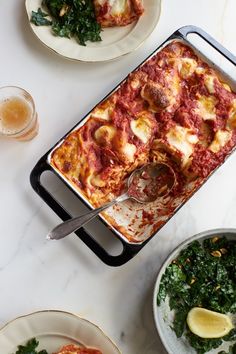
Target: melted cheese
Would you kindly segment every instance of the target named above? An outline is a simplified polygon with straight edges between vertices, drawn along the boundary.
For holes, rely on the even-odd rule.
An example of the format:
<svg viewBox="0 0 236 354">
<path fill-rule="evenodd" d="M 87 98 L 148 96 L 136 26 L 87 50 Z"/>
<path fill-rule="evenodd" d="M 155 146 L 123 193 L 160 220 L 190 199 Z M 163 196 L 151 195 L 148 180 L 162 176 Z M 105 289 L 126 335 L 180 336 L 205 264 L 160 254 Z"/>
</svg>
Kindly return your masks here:
<svg viewBox="0 0 236 354">
<path fill-rule="evenodd" d="M 111 7 L 111 14 L 113 15 L 117 15 L 121 14 L 125 12 L 127 0 L 109 0 L 109 4 Z"/>
<path fill-rule="evenodd" d="M 195 71 L 198 75 L 204 74 L 205 70 L 204 68 L 199 66 L 199 67 L 196 68 Z"/>
<path fill-rule="evenodd" d="M 174 75 L 173 73 L 169 74 L 166 75 L 165 78 L 166 81 L 169 89 L 169 94 L 171 98 L 174 98 L 174 96 L 178 95 L 180 91 L 180 80 L 178 76 L 177 72 L 174 72 Z"/>
<path fill-rule="evenodd" d="M 230 92 L 232 92 L 232 91 L 229 85 L 225 83 L 222 84 L 225 89 Z"/>
<path fill-rule="evenodd" d="M 103 187 L 107 184 L 106 183 L 105 181 L 101 179 L 99 175 L 94 175 L 96 176 L 92 176 L 91 180 L 91 184 L 96 187 Z"/>
<path fill-rule="evenodd" d="M 136 152 L 136 146 L 133 144 L 128 143 L 124 144 L 121 148 L 121 152 L 125 157 L 128 161 L 129 162 L 133 162 L 134 160 L 134 156 Z"/>
<path fill-rule="evenodd" d="M 145 85 L 144 85 L 141 91 L 141 96 L 144 100 L 148 102 L 149 106 L 149 110 L 153 112 L 159 112 L 162 110 L 167 108 L 170 104 L 170 94 L 168 89 L 164 87 L 157 83 L 151 82 L 149 82 Z"/>
<path fill-rule="evenodd" d="M 180 81 L 179 77 L 177 73 L 173 74 L 175 75 L 167 75 L 166 78 L 167 84 L 168 82 L 169 89 L 167 93 L 168 99 L 169 97 L 169 105 L 166 110 L 169 112 L 170 112 L 173 110 L 173 106 L 175 106 L 178 100 L 181 89 Z"/>
<path fill-rule="evenodd" d="M 103 125 L 96 130 L 94 134 L 96 141 L 100 144 L 105 144 L 111 142 L 114 137 L 116 133 L 116 128 L 112 126 L 104 125 Z"/>
<path fill-rule="evenodd" d="M 216 118 L 215 106 L 217 102 L 216 98 L 212 96 L 202 96 L 198 98 L 197 103 L 197 107 L 194 112 L 201 116 L 203 120 L 215 120 Z"/>
<path fill-rule="evenodd" d="M 148 142 L 151 137 L 152 134 L 151 129 L 152 125 L 149 119 L 144 117 L 141 117 L 136 120 L 132 120 L 130 124 L 132 132 L 145 144 Z"/>
<path fill-rule="evenodd" d="M 205 85 L 209 93 L 211 94 L 215 92 L 214 82 L 216 78 L 214 76 L 210 75 L 205 75 L 204 80 Z"/>
<path fill-rule="evenodd" d="M 194 134 L 193 133 L 191 129 L 180 126 L 176 126 L 172 128 L 171 128 L 167 135 L 167 140 L 170 146 L 174 151 L 178 151 L 183 155 L 182 158 L 182 166 L 185 166 L 193 152 L 193 145 L 197 143 L 198 141 L 198 137 Z"/>
<path fill-rule="evenodd" d="M 232 106 L 229 113 L 229 117 L 227 123 L 227 129 L 236 129 L 236 99 L 234 100 L 233 101 Z"/>
<path fill-rule="evenodd" d="M 219 152 L 222 147 L 223 147 L 228 143 L 232 136 L 232 133 L 226 130 L 218 130 L 215 134 L 215 135 L 214 139 L 209 147 L 209 151 L 210 150 L 214 153 L 215 153 Z"/>
<path fill-rule="evenodd" d="M 152 112 L 159 112 L 164 109 L 169 112 L 171 112 L 174 106 L 177 102 L 181 88 L 179 78 L 177 74 L 173 75 L 173 74 L 167 74 L 165 77 L 166 82 L 166 86 L 163 86 L 158 83 L 149 81 L 146 85 L 144 85 L 141 91 L 141 97 L 148 102 L 149 106 L 149 110 Z"/>
<path fill-rule="evenodd" d="M 182 58 L 184 59 L 180 59 L 178 65 L 178 70 L 181 77 L 185 79 L 191 76 L 194 72 L 197 66 L 197 64 L 196 60 L 189 58 Z"/>
<path fill-rule="evenodd" d="M 94 0 L 95 12 L 97 21 L 102 25 L 100 26 L 104 27 L 125 26 L 135 21 L 141 16 L 144 11 L 142 0 Z"/>
<path fill-rule="evenodd" d="M 141 86 L 141 82 L 138 78 L 134 78 L 131 82 L 132 83 L 130 83 L 132 88 L 135 89 L 139 88 Z"/>
<path fill-rule="evenodd" d="M 105 108 L 107 109 L 96 108 L 92 113 L 92 114 L 94 117 L 109 121 L 110 119 L 110 107 Z"/>
<path fill-rule="evenodd" d="M 83 183 L 87 185 L 85 186 L 88 187 L 87 190 L 90 194 L 91 192 L 88 190 L 93 186 L 92 182 L 93 176 L 94 171 L 88 167 L 86 175 L 81 179 L 83 179 Z"/>
</svg>

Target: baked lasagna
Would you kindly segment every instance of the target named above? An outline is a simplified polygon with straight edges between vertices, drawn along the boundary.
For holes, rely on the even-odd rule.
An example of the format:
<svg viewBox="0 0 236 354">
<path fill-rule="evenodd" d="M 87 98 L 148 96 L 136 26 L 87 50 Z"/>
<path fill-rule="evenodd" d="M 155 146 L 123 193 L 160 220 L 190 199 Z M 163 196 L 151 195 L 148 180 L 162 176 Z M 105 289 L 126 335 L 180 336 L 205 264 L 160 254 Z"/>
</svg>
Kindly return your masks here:
<svg viewBox="0 0 236 354">
<path fill-rule="evenodd" d="M 140 242 L 150 236 L 164 224 L 181 204 L 185 202 L 213 171 L 218 166 L 222 163 L 236 145 L 236 95 L 220 76 L 187 45 L 180 41 L 173 41 L 135 70 L 105 101 L 95 107 L 86 119 L 84 124 L 70 133 L 62 143 L 53 151 L 50 162 L 60 175 L 94 207 L 103 205 L 122 193 L 125 189 L 128 176 L 136 169 L 150 162 L 166 162 L 175 170 L 177 178 L 176 186 L 165 200 L 143 205 L 130 201 L 115 207 L 114 212 L 108 210 L 102 214 L 104 219 L 131 242 Z M 124 223 L 118 216 L 122 212 Z"/>
<path fill-rule="evenodd" d="M 73 345 L 67 345 L 62 347 L 59 352 L 53 354 L 102 354 L 102 352 L 100 350 L 89 348 L 80 347 L 72 344 Z"/>
<path fill-rule="evenodd" d="M 101 25 L 103 27 L 124 26 L 129 24 L 137 20 L 143 14 L 144 10 L 142 3 L 142 0 L 94 0 L 95 11 L 97 20 Z"/>
</svg>

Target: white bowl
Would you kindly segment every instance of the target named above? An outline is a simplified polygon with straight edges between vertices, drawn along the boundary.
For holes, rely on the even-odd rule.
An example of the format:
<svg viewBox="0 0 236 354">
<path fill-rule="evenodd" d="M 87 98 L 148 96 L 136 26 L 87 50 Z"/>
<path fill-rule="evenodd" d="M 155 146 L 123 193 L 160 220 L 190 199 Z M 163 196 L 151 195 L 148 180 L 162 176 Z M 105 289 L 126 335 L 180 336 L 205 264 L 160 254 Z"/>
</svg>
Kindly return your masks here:
<svg viewBox="0 0 236 354">
<path fill-rule="evenodd" d="M 153 301 L 153 309 L 155 324 L 161 340 L 164 346 L 169 354 L 196 354 L 195 349 L 190 346 L 187 340 L 183 337 L 177 339 L 175 332 L 171 328 L 174 313 L 170 310 L 169 306 L 168 299 L 164 302 L 162 301 L 160 306 L 157 306 L 157 296 L 162 276 L 165 272 L 166 268 L 170 265 L 173 260 L 176 259 L 181 251 L 186 248 L 194 241 L 202 241 L 205 239 L 210 238 L 214 236 L 222 237 L 224 236 L 228 239 L 232 240 L 232 239 L 236 240 L 236 229 L 213 229 L 198 234 L 188 239 L 175 248 L 172 252 L 167 258 L 160 269 L 157 277 L 154 290 Z M 227 350 L 230 345 L 232 345 L 232 342 L 226 342 L 216 349 L 207 352 L 207 354 L 215 354 L 222 350 Z"/>
</svg>

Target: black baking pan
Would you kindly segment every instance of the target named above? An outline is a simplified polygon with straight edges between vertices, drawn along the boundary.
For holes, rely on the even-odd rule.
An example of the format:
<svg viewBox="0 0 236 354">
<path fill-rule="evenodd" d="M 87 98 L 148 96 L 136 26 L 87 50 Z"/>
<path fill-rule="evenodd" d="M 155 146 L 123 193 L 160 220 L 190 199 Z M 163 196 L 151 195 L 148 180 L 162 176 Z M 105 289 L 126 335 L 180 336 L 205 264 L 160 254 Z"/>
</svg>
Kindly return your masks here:
<svg viewBox="0 0 236 354">
<path fill-rule="evenodd" d="M 108 253 L 96 240 L 83 227 L 74 233 L 106 264 L 112 266 L 119 266 L 124 264 L 136 255 L 152 238 L 156 233 L 151 236 L 146 240 L 138 244 L 132 243 L 131 244 L 127 238 L 127 241 L 122 238 L 112 230 L 111 231 L 120 241 L 123 245 L 123 249 L 121 254 L 115 256 Z M 68 132 L 43 156 L 41 158 L 33 169 L 30 176 L 30 181 L 33 188 L 38 194 L 53 210 L 64 222 L 72 217 L 70 214 L 53 196 L 41 183 L 40 179 L 43 172 L 50 171 L 56 174 L 55 170 L 51 166 L 48 162 L 48 156 L 57 145 L 66 138 L 69 133 L 76 128 L 78 124 L 77 124 Z M 236 57 L 225 48 L 208 34 L 200 28 L 193 26 L 186 26 L 177 30 L 169 37 L 152 53 L 140 64 L 134 70 L 136 70 L 153 55 L 157 52 L 169 42 L 176 39 L 183 40 L 188 45 L 194 49 L 197 49 L 188 41 L 187 36 L 190 34 L 196 34 L 211 46 L 225 58 L 233 64 L 236 65 Z M 126 78 L 115 87 L 101 102 L 105 99 L 124 82 L 128 78 Z M 81 199 L 78 195 L 69 185 L 65 184 L 77 197 Z M 176 209 L 175 214 L 180 207 L 184 205 L 184 202 Z M 90 112 L 81 120 L 86 118 Z M 172 215 L 167 221 L 173 216 Z"/>
</svg>

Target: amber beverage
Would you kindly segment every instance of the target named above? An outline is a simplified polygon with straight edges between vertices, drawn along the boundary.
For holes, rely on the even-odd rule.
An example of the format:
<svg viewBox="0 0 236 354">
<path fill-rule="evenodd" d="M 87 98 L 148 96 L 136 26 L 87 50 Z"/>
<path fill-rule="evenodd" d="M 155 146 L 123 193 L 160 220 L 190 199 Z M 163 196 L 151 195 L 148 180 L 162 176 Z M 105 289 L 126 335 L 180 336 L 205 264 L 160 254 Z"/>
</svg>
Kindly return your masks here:
<svg viewBox="0 0 236 354">
<path fill-rule="evenodd" d="M 25 141 L 33 139 L 38 133 L 38 123 L 37 114 L 35 108 L 34 102 L 30 94 L 23 89 L 16 87 L 10 86 L 0 88 L 0 137 L 13 138 L 18 140 Z"/>
</svg>

